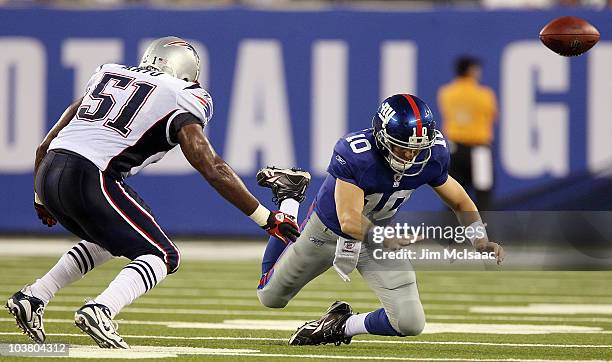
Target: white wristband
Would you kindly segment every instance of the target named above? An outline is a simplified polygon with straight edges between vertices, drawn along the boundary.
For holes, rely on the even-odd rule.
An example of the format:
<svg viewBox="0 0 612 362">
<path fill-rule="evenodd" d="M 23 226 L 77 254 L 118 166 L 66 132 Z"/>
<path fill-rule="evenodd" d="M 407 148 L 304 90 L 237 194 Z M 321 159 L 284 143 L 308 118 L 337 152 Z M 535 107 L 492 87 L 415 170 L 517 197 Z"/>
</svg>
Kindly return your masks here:
<svg viewBox="0 0 612 362">
<path fill-rule="evenodd" d="M 487 234 L 486 227 L 483 223 L 483 222 L 479 220 L 469 225 L 468 227 L 472 229 L 474 233 L 472 237 L 468 237 L 468 238 L 473 246 L 476 240 L 483 239 L 488 240 L 488 236 Z"/>
<path fill-rule="evenodd" d="M 260 204 L 259 204 L 255 211 L 250 215 L 249 216 L 250 218 L 260 226 L 263 227 L 267 225 L 267 221 L 270 214 L 270 212 L 267 208 Z"/>
<path fill-rule="evenodd" d="M 43 204 L 36 192 L 34 194 L 34 201 L 36 204 L 43 205 Z"/>
</svg>

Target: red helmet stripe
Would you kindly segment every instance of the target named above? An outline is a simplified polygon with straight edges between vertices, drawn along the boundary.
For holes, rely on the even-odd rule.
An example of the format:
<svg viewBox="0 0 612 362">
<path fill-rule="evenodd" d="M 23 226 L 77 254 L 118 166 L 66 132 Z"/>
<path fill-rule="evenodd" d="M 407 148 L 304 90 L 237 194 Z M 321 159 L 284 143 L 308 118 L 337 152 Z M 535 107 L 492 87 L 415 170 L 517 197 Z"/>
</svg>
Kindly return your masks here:
<svg viewBox="0 0 612 362">
<path fill-rule="evenodd" d="M 422 133 L 422 122 L 420 112 L 418 107 L 412 96 L 411 96 L 407 94 L 403 94 L 403 95 L 409 103 L 416 117 L 417 127 L 416 132 L 416 136 L 422 137 L 420 136 L 424 135 Z"/>
</svg>

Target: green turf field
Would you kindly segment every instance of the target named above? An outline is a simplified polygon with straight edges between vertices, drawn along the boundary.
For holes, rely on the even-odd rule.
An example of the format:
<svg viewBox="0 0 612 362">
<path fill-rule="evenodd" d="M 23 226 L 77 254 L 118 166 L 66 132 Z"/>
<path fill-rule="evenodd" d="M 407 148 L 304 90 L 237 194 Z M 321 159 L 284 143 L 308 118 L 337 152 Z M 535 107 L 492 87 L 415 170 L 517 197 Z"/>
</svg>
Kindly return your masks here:
<svg viewBox="0 0 612 362">
<path fill-rule="evenodd" d="M 303 321 L 315 319 L 336 299 L 347 300 L 360 313 L 378 308 L 377 300 L 356 273 L 350 283 L 343 283 L 334 272 L 330 271 L 310 284 L 283 310 L 267 309 L 259 305 L 255 292 L 259 268 L 258 262 L 184 261 L 180 270 L 119 314 L 120 332 L 132 348 L 130 352 L 101 350 L 71 322 L 73 313 L 87 297 L 93 297 L 104 288 L 124 264 L 125 260 L 115 260 L 91 272 L 82 280 L 60 292 L 47 308 L 45 323 L 49 343 L 68 343 L 72 345 L 71 357 L 106 358 L 167 358 L 171 360 L 254 360 L 258 361 L 320 359 L 368 360 L 461 361 L 612 360 L 612 272 L 418 272 L 420 294 L 428 317 L 428 326 L 422 336 L 405 338 L 373 337 L 355 337 L 352 344 L 340 346 L 288 347 L 287 340 L 293 329 Z M 0 257 L 0 292 L 3 302 L 9 295 L 45 272 L 55 263 L 56 257 Z M 19 333 L 9 313 L 0 315 L 0 341 L 4 343 L 30 341 Z M 5 355 L 0 360 L 10 360 Z"/>
</svg>

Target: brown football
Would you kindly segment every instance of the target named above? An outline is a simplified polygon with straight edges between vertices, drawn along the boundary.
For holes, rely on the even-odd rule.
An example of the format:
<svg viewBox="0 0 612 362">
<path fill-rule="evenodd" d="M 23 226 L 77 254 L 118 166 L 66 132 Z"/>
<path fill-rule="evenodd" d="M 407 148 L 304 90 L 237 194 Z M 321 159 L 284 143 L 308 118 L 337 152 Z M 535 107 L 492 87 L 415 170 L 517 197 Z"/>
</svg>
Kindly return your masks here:
<svg viewBox="0 0 612 362">
<path fill-rule="evenodd" d="M 544 26 L 538 35 L 544 45 L 556 53 L 563 56 L 577 56 L 583 54 L 594 46 L 600 40 L 600 32 L 592 25 L 583 19 L 572 16 L 564 16 L 553 20 Z"/>
</svg>

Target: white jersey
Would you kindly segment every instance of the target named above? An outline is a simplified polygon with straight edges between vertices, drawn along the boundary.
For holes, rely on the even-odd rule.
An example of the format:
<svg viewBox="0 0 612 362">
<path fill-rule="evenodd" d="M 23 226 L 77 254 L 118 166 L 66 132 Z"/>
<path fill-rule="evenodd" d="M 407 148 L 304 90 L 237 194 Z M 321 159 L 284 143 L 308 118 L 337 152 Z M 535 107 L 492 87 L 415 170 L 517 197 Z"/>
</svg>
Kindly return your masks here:
<svg viewBox="0 0 612 362">
<path fill-rule="evenodd" d="M 184 81 L 160 72 L 114 64 L 106 64 L 98 68 L 88 83 L 85 96 L 75 116 L 51 143 L 49 149 L 63 149 L 77 153 L 88 159 L 103 171 L 111 172 L 121 177 L 133 175 L 149 164 L 159 161 L 171 149 L 176 145 L 173 122 L 191 113 L 205 127 L 212 116 L 213 108 L 211 96 L 196 83 Z"/>
</svg>

